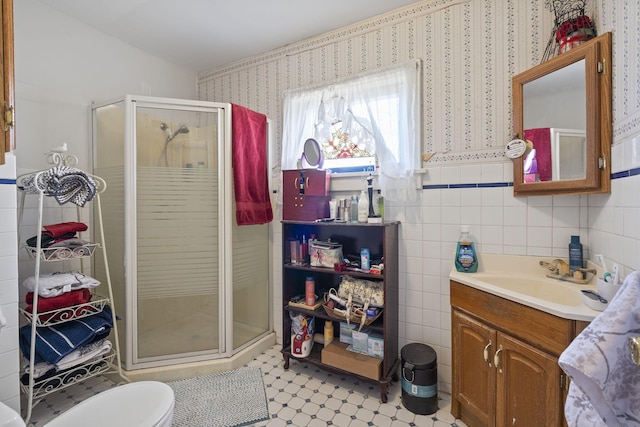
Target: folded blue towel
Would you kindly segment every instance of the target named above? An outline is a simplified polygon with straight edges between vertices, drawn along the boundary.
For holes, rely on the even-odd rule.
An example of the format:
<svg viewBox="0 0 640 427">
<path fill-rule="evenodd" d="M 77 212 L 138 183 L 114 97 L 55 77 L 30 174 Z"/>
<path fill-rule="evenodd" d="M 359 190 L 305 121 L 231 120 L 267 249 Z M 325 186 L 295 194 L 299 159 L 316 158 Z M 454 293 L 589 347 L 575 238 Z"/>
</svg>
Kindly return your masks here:
<svg viewBox="0 0 640 427">
<path fill-rule="evenodd" d="M 90 342 L 98 335 L 107 335 L 113 326 L 112 312 L 110 306 L 105 306 L 102 312 L 91 316 L 47 327 L 41 327 L 36 330 L 35 363 L 46 362 L 55 364 L 77 348 Z M 20 348 L 25 358 L 30 359 L 31 333 L 31 325 L 27 325 L 20 328 Z"/>
</svg>

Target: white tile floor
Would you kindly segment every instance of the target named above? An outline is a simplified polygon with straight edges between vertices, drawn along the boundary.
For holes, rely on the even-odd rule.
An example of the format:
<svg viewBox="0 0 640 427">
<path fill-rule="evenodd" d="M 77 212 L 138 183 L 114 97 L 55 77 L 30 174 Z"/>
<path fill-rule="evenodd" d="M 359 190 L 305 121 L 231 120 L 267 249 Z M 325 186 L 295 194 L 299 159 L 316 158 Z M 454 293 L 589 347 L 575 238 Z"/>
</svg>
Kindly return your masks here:
<svg viewBox="0 0 640 427">
<path fill-rule="evenodd" d="M 433 415 L 417 415 L 404 408 L 401 402 L 401 387 L 398 381 L 389 388 L 387 404 L 380 401 L 380 388 L 374 384 L 360 382 L 352 377 L 333 374 L 315 366 L 295 360 L 291 361 L 289 370 L 284 370 L 284 364 L 279 345 L 272 347 L 249 362 L 247 366 L 258 366 L 262 370 L 271 420 L 256 424 L 257 427 L 297 426 L 302 427 L 317 427 L 330 425 L 344 427 L 450 427 L 467 427 L 465 423 L 454 418 L 450 412 L 450 395 L 439 394 L 439 410 Z M 97 377 L 51 395 L 46 398 L 34 408 L 32 418 L 33 426 L 42 426 L 48 421 L 83 400 L 115 385 L 110 381 L 101 377 Z"/>
</svg>

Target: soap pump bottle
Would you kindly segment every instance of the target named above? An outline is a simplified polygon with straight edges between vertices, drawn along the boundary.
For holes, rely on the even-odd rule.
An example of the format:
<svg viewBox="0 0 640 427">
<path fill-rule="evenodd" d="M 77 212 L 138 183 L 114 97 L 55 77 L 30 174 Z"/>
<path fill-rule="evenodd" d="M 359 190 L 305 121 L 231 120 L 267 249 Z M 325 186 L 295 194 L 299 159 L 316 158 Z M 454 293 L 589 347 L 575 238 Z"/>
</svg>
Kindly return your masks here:
<svg viewBox="0 0 640 427">
<path fill-rule="evenodd" d="M 457 271 L 470 273 L 477 272 L 478 264 L 477 254 L 475 250 L 474 243 L 471 239 L 469 232 L 469 225 L 461 225 L 461 234 L 457 246 L 455 256 L 455 266 Z"/>
<path fill-rule="evenodd" d="M 578 269 L 584 268 L 583 252 L 583 248 L 580 242 L 580 237 L 575 235 L 571 235 L 571 241 L 569 244 L 569 264 L 571 273 Z"/>
</svg>

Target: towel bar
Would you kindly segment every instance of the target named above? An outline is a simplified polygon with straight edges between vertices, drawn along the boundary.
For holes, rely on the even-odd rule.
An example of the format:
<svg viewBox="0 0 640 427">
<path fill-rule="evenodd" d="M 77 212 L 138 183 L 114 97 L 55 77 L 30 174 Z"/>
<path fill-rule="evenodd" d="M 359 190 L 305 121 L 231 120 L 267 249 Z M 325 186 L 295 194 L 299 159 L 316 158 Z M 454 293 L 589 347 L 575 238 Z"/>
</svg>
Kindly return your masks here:
<svg viewBox="0 0 640 427">
<path fill-rule="evenodd" d="M 630 339 L 629 337 L 629 342 L 630 354 L 631 358 L 635 364 L 640 366 L 640 337 L 631 337 Z"/>
</svg>

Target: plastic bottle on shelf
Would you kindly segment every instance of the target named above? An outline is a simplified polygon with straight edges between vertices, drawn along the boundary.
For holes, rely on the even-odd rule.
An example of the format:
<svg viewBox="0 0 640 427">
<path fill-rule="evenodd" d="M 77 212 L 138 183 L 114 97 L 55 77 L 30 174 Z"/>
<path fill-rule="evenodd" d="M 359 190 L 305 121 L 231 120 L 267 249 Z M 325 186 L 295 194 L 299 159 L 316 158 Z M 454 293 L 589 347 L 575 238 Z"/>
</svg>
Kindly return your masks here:
<svg viewBox="0 0 640 427">
<path fill-rule="evenodd" d="M 325 321 L 324 330 L 324 344 L 325 346 L 332 342 L 334 338 L 334 330 L 333 323 L 330 319 Z"/>
<path fill-rule="evenodd" d="M 369 272 L 370 270 L 370 253 L 368 248 L 362 248 L 361 251 L 361 269 L 365 272 Z"/>
<path fill-rule="evenodd" d="M 358 223 L 368 223 L 369 206 L 368 197 L 366 194 L 365 190 L 362 190 L 358 201 Z"/>
<path fill-rule="evenodd" d="M 351 223 L 357 223 L 358 221 L 359 210 L 358 205 L 358 197 L 356 196 L 352 196 L 351 199 L 351 204 L 350 219 L 349 219 Z"/>
<path fill-rule="evenodd" d="M 306 278 L 305 285 L 305 299 L 306 305 L 310 306 L 314 306 L 316 302 L 315 297 L 315 279 L 310 276 Z"/>
<path fill-rule="evenodd" d="M 477 271 L 478 265 L 477 255 L 475 250 L 474 243 L 471 239 L 469 232 L 469 225 L 462 225 L 460 238 L 457 244 L 457 247 L 455 255 L 455 262 L 456 270 L 460 272 L 467 272 L 471 273 Z"/>
</svg>

